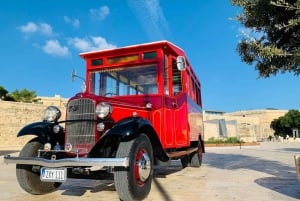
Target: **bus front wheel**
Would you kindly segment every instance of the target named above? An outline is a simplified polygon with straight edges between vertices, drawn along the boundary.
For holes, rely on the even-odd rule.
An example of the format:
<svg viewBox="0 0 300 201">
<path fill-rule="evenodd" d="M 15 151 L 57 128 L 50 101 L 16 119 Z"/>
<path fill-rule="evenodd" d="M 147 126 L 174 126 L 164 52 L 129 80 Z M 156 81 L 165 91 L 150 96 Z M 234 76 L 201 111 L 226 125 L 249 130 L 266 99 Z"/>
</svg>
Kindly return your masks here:
<svg viewBox="0 0 300 201">
<path fill-rule="evenodd" d="M 114 180 L 116 189 L 121 200 L 143 200 L 149 193 L 151 188 L 151 184 L 153 176 L 153 156 L 151 143 L 148 137 L 144 134 L 140 134 L 139 137 L 127 142 L 121 142 L 117 151 L 116 156 L 117 158 L 128 157 L 130 162 L 128 168 L 116 167 L 114 174 Z"/>
</svg>

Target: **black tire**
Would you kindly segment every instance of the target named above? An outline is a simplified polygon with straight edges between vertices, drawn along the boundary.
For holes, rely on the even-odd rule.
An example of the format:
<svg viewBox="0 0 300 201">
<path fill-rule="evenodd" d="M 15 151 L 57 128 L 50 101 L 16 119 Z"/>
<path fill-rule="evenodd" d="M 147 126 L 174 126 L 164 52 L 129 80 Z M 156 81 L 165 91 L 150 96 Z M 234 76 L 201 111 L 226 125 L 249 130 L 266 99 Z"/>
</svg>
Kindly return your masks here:
<svg viewBox="0 0 300 201">
<path fill-rule="evenodd" d="M 116 167 L 114 174 L 114 180 L 116 189 L 118 193 L 120 199 L 125 201 L 138 200 L 143 200 L 149 193 L 151 189 L 151 185 L 153 176 L 153 156 L 151 143 L 149 139 L 145 134 L 142 134 L 138 137 L 130 141 L 126 142 L 121 142 L 117 151 L 116 157 L 129 157 L 129 167 L 127 168 Z"/>
<path fill-rule="evenodd" d="M 180 158 L 181 162 L 183 168 L 185 168 L 189 166 L 190 166 L 190 155 L 186 155 L 184 156 L 183 156 Z"/>
<path fill-rule="evenodd" d="M 202 159 L 203 155 L 202 144 L 200 140 L 199 140 L 198 144 L 198 148 L 197 152 L 192 153 L 190 156 L 190 166 L 193 167 L 200 167 L 202 164 Z"/>
<path fill-rule="evenodd" d="M 183 168 L 188 167 L 200 167 L 202 165 L 203 149 L 202 151 L 201 141 L 199 140 L 198 144 L 198 148 L 196 152 L 194 152 L 189 155 L 183 156 L 181 159 L 181 163 Z"/>
<path fill-rule="evenodd" d="M 31 194 L 38 195 L 46 194 L 55 191 L 61 184 L 62 183 L 54 182 L 42 182 L 40 179 L 40 175 L 39 171 L 35 172 L 32 171 L 32 165 L 27 165 L 17 164 L 16 167 L 16 175 L 18 182 L 22 189 Z M 37 137 L 26 144 L 23 148 L 20 153 L 20 157 L 30 157 L 37 156 L 39 148 L 40 150 L 43 146 L 43 144 L 37 141 Z"/>
</svg>

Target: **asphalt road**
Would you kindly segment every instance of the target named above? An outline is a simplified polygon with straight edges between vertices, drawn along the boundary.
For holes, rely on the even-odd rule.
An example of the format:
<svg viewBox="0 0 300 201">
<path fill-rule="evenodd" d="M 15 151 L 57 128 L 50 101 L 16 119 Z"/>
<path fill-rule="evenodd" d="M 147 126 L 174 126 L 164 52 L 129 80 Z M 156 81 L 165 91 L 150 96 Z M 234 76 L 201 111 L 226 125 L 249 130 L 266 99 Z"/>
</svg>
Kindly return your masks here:
<svg viewBox="0 0 300 201">
<path fill-rule="evenodd" d="M 203 164 L 201 168 L 188 168 L 182 169 L 179 161 L 173 161 L 170 167 L 155 168 L 155 174 L 151 192 L 146 200 L 149 201 L 179 201 L 183 200 L 196 201 L 251 201 L 255 200 L 262 201 L 294 201 L 300 199 L 300 182 L 296 178 L 293 156 L 300 153 L 300 143 L 293 142 L 287 143 L 269 142 L 256 146 L 240 147 L 211 147 L 207 148 L 207 152 L 204 156 Z M 37 201 L 41 200 L 46 201 L 72 201 L 76 200 L 85 201 L 95 200 L 100 201 L 104 200 L 107 201 L 119 200 L 112 180 L 99 181 L 95 180 L 80 180 L 70 179 L 60 187 L 58 191 L 50 194 L 40 196 L 36 196 L 25 193 L 19 186 L 16 180 L 15 171 L 15 165 L 7 165 L 0 162 L 0 200 L 29 201 Z M 4 156 L 0 156 L 1 162 Z"/>
</svg>

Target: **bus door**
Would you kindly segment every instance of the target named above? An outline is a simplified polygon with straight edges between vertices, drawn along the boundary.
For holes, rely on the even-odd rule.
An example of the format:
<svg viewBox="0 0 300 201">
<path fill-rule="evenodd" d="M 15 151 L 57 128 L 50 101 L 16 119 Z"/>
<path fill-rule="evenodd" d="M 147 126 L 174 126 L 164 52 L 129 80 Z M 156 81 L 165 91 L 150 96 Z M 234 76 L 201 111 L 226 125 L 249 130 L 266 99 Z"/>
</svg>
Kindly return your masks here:
<svg viewBox="0 0 300 201">
<path fill-rule="evenodd" d="M 174 131 L 174 120 L 173 115 L 174 115 L 173 111 L 176 104 L 176 103 L 175 99 L 171 96 L 172 90 L 171 86 L 172 80 L 172 76 L 171 69 L 170 69 L 172 61 L 171 62 L 171 57 L 168 55 L 164 55 L 164 73 L 163 71 L 164 82 L 163 111 L 163 121 L 165 125 L 162 125 L 163 129 L 161 140 L 164 145 L 164 147 L 174 147 L 175 139 L 173 129 Z"/>
<path fill-rule="evenodd" d="M 169 57 L 169 58 L 164 60 L 168 62 L 165 64 L 164 77 L 164 81 L 165 85 L 164 89 L 165 93 L 164 100 L 164 121 L 166 125 L 164 125 L 164 142 L 166 145 L 180 147 L 184 146 L 189 145 L 188 131 L 187 108 L 186 99 L 186 95 L 183 91 L 182 80 L 182 73 L 177 69 L 176 62 L 176 58 Z"/>
<path fill-rule="evenodd" d="M 176 58 L 172 58 L 172 91 L 174 99 L 173 112 L 173 118 L 174 124 L 173 130 L 175 138 L 175 142 L 177 146 L 189 146 L 188 125 L 188 120 L 187 113 L 188 115 L 187 106 L 187 95 L 184 91 L 183 82 L 184 84 L 183 75 L 182 77 L 183 72 L 179 71 L 177 68 L 176 62 Z"/>
</svg>

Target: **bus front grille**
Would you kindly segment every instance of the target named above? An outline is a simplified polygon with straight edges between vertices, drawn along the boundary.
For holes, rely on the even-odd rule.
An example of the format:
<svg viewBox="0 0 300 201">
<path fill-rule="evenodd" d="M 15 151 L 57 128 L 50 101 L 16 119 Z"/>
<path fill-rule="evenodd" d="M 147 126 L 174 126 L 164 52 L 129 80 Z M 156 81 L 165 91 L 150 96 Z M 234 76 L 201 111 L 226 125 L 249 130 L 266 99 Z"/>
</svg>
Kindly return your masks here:
<svg viewBox="0 0 300 201">
<path fill-rule="evenodd" d="M 95 105 L 94 101 L 90 99 L 86 99 L 82 98 L 83 99 L 77 99 L 71 100 L 68 104 L 67 110 L 66 135 L 66 143 L 70 143 L 72 145 L 72 149 L 80 152 L 81 153 L 88 153 L 94 144 L 95 142 L 95 128 L 96 126 Z"/>
</svg>

